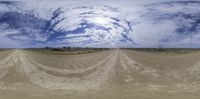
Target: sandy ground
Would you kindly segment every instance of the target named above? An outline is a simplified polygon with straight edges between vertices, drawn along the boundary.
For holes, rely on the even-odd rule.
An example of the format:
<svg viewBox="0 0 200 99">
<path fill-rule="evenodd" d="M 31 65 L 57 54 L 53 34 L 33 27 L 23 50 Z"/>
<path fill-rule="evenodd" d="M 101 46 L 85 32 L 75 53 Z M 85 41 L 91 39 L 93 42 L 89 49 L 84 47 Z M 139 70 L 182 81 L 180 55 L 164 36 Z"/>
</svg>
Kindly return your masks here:
<svg viewBox="0 0 200 99">
<path fill-rule="evenodd" d="M 200 53 L 178 54 L 154 54 L 146 52 L 133 51 L 129 50 L 112 50 L 95 53 L 76 55 L 58 55 L 43 53 L 44 54 L 25 50 L 11 50 L 7 51 L 0 51 L 0 99 L 71 99 L 140 99 L 199 99 L 200 85 Z"/>
</svg>

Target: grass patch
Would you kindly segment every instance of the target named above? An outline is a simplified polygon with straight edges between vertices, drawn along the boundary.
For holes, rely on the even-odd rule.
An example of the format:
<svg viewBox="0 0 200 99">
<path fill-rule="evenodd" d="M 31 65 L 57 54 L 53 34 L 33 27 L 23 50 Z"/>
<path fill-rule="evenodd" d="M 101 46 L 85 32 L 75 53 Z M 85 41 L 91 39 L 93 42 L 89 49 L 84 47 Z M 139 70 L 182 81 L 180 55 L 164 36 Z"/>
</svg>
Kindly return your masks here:
<svg viewBox="0 0 200 99">
<path fill-rule="evenodd" d="M 38 52 L 50 54 L 65 55 L 74 55 L 83 54 L 94 53 L 106 50 L 109 50 L 106 48 L 33 48 L 29 49 L 26 50 L 29 50 Z"/>
<path fill-rule="evenodd" d="M 195 53 L 199 53 L 200 51 L 200 49 L 196 48 L 126 48 L 124 49 L 132 50 L 136 51 L 145 52 L 156 54 L 184 54 Z"/>
</svg>

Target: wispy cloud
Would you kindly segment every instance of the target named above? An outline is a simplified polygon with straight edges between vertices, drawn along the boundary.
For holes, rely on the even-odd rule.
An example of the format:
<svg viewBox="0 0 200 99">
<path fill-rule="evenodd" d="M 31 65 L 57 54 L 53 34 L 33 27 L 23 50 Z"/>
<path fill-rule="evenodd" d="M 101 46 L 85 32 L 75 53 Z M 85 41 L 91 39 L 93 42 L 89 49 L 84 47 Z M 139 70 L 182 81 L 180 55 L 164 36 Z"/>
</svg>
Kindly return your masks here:
<svg viewBox="0 0 200 99">
<path fill-rule="evenodd" d="M 69 46 L 92 47 L 157 47 L 161 45 L 165 47 L 200 47 L 198 42 L 200 30 L 200 10 L 199 12 L 200 1 L 192 1 L 186 0 L 182 1 L 178 0 L 126 0 L 126 2 L 121 0 L 99 1 L 93 0 L 60 1 L 45 1 L 32 1 L 6 1 L 0 2 L 0 47 L 28 47 L 51 46 Z M 8 46 L 6 42 L 12 42 L 12 44 Z M 191 36 L 193 40 L 191 44 Z"/>
</svg>

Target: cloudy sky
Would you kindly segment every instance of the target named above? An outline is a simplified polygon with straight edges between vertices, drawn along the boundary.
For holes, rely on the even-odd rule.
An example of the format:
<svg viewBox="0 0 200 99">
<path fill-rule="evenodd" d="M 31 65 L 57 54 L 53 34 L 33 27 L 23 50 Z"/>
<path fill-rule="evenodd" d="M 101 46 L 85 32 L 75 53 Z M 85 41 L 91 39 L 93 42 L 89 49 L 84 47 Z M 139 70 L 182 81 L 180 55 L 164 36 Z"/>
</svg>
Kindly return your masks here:
<svg viewBox="0 0 200 99">
<path fill-rule="evenodd" d="M 17 1 L 0 1 L 0 48 L 4 48 L 39 47 L 51 46 L 52 47 L 73 46 L 84 47 L 152 47 L 158 47 L 160 46 L 165 47 L 186 48 L 191 47 L 200 48 L 200 1 L 182 0 L 55 0 L 19 0 Z"/>
</svg>

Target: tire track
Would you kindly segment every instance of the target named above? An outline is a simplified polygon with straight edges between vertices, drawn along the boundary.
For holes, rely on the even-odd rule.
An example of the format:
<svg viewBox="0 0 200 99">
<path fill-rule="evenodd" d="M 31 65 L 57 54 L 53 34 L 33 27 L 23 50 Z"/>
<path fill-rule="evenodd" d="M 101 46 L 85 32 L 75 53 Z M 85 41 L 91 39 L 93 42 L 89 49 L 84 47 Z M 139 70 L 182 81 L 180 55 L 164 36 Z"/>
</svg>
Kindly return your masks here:
<svg viewBox="0 0 200 99">
<path fill-rule="evenodd" d="M 146 78 L 146 76 L 149 80 L 149 78 L 154 79 L 158 78 L 161 75 L 159 75 L 157 70 L 151 68 L 146 66 L 144 66 L 130 58 L 129 56 L 124 53 L 125 52 L 120 51 L 119 54 L 120 52 L 120 64 L 123 72 L 124 73 L 120 75 L 123 75 L 122 80 L 124 80 L 125 83 L 127 83 L 131 82 L 136 81 L 142 78 Z"/>
<path fill-rule="evenodd" d="M 119 85 L 117 81 L 119 81 L 124 85 L 131 87 L 131 84 L 141 83 L 139 84 L 145 83 L 144 90 L 156 90 L 161 89 L 165 91 L 171 88 L 176 91 L 179 90 L 194 91 L 199 90 L 198 86 L 200 85 L 199 81 L 199 63 L 196 65 L 189 68 L 185 68 L 185 75 L 181 79 L 182 83 L 175 82 L 176 79 L 169 79 L 172 81 L 171 85 L 167 83 L 163 83 L 167 77 L 172 77 L 165 75 L 161 75 L 159 69 L 155 69 L 141 64 L 136 61 L 132 58 L 127 53 L 120 50 L 113 50 L 103 59 L 97 62 L 93 65 L 88 65 L 89 63 L 86 62 L 84 68 L 78 68 L 79 66 L 72 70 L 70 69 L 63 69 L 51 67 L 35 61 L 33 57 L 24 50 L 15 50 L 2 60 L 0 62 L 0 77 L 1 81 L 10 80 L 9 82 L 15 81 L 19 81 L 23 82 L 23 80 L 28 80 L 31 86 L 38 86 L 39 88 L 54 89 L 72 90 L 85 91 L 94 89 L 97 90 L 101 90 L 106 87 L 110 87 L 107 85 L 114 84 Z M 64 62 L 60 61 L 59 65 L 65 64 Z M 177 74 L 173 74 L 170 72 L 172 76 L 173 75 L 179 75 L 179 71 Z M 77 61 L 77 65 L 81 63 L 81 61 Z M 116 81 L 113 81 L 113 77 L 117 79 Z M 76 66 L 76 62 L 72 65 Z M 101 54 L 107 54 L 106 52 Z"/>
<path fill-rule="evenodd" d="M 0 78 L 4 77 L 5 75 L 9 73 L 8 70 L 8 68 L 12 67 L 15 63 L 16 61 L 14 59 L 16 56 L 16 52 L 14 51 L 12 52 L 6 54 L 8 54 L 4 59 L 0 61 Z M 12 61 L 13 60 L 15 61 Z"/>
<path fill-rule="evenodd" d="M 53 89 L 76 89 L 81 90 L 98 89 L 109 80 L 114 73 L 114 69 L 113 69 L 115 65 L 117 56 L 118 55 L 117 52 L 112 52 L 108 57 L 101 61 L 97 63 L 97 64 L 85 69 L 79 69 L 74 71 L 66 70 L 62 70 L 51 68 L 48 67 L 35 62 L 27 56 L 26 55 L 24 52 L 20 51 L 19 52 L 19 60 L 23 69 L 24 73 L 28 76 L 32 83 L 40 86 L 44 88 Z M 57 72 L 59 75 L 55 75 L 51 73 L 53 73 Z M 42 70 L 38 69 L 38 67 L 42 68 Z M 60 73 L 65 75 L 60 76 L 60 75 Z M 44 71 L 48 71 L 48 73 L 46 72 Z M 106 65 L 101 65 L 104 64 Z"/>
</svg>

